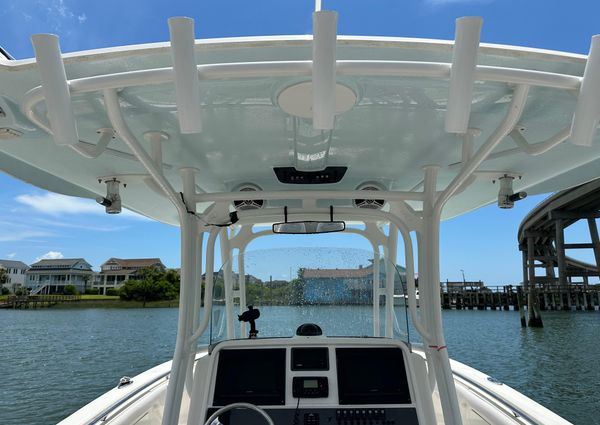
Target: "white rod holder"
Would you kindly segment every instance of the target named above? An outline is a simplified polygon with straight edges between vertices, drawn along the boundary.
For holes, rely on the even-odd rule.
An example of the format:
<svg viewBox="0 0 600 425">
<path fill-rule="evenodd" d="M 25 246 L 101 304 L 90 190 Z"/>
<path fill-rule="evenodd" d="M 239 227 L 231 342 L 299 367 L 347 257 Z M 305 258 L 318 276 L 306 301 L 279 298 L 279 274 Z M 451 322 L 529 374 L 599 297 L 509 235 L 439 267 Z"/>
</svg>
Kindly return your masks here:
<svg viewBox="0 0 600 425">
<path fill-rule="evenodd" d="M 337 28 L 337 12 L 331 11 L 319 11 L 313 13 L 313 58 L 312 81 L 313 103 L 313 127 L 318 130 L 332 130 L 334 126 L 336 93 L 336 50 Z"/>
<path fill-rule="evenodd" d="M 74 145 L 78 143 L 79 139 L 71 102 L 70 94 L 60 50 L 58 36 L 51 34 L 36 34 L 31 37 L 38 66 L 49 119 L 55 143 L 59 145 Z"/>
<path fill-rule="evenodd" d="M 198 71 L 195 56 L 195 43 L 194 20 L 186 17 L 175 17 L 168 20 L 169 25 L 176 97 L 178 115 L 181 133 L 186 134 L 201 133 L 201 109 Z"/>
<path fill-rule="evenodd" d="M 594 35 L 592 39 L 588 58 L 579 92 L 578 100 L 572 122 L 571 131 L 571 142 L 576 145 L 583 146 L 591 146 L 595 135 L 600 117 L 600 35 Z"/>
<path fill-rule="evenodd" d="M 473 84 L 476 68 L 482 21 L 481 17 L 463 17 L 456 20 L 455 45 L 454 43 L 450 80 L 449 94 L 445 119 L 445 131 L 451 133 L 466 133 L 468 128 L 473 96 Z"/>
</svg>

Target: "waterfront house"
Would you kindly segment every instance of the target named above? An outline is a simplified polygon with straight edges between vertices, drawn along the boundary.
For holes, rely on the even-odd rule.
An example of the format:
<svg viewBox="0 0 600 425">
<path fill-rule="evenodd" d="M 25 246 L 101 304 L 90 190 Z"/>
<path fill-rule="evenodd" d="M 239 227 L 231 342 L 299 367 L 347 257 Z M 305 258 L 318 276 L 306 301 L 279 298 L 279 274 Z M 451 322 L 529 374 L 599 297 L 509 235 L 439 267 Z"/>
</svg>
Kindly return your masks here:
<svg viewBox="0 0 600 425">
<path fill-rule="evenodd" d="M 302 282 L 303 286 L 304 299 L 308 302 L 314 304 L 368 304 L 372 302 L 373 286 L 373 276 L 374 272 L 373 263 L 366 267 L 360 266 L 354 269 L 301 269 L 299 276 Z M 379 275 L 381 280 L 385 280 L 385 264 L 381 262 Z M 404 268 L 397 266 L 397 269 L 403 282 L 404 282 L 405 272 Z M 397 290 L 398 293 L 403 293 L 403 290 Z M 401 284 L 398 281 L 396 285 Z"/>
<path fill-rule="evenodd" d="M 64 286 L 71 285 L 75 286 L 76 290 L 83 293 L 87 288 L 91 287 L 93 276 L 92 266 L 83 258 L 76 258 L 72 259 L 44 259 L 32 264 L 26 273 L 26 285 L 32 294 L 45 294 L 64 293 Z"/>
<path fill-rule="evenodd" d="M 4 269 L 6 276 L 6 281 L 3 283 L 0 282 L 0 287 L 8 288 L 12 292 L 14 292 L 18 289 L 24 286 L 26 277 L 26 272 L 29 267 L 24 263 L 20 261 L 8 260 L 0 260 L 0 269 Z"/>
<path fill-rule="evenodd" d="M 117 289 L 121 287 L 123 283 L 129 280 L 136 280 L 142 277 L 140 271 L 145 268 L 152 267 L 159 269 L 161 271 L 165 271 L 166 267 L 159 258 L 125 259 L 115 258 L 111 258 L 101 265 L 101 271 L 97 273 L 93 285 L 94 288 L 98 289 L 100 294 L 106 294 L 107 289 Z"/>
</svg>

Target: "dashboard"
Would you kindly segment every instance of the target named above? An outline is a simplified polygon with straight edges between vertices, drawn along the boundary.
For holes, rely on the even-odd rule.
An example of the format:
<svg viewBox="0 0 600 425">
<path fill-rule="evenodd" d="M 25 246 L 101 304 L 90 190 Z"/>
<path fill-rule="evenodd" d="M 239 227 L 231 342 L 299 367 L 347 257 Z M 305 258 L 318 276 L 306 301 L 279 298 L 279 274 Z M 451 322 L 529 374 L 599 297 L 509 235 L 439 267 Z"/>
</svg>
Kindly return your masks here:
<svg viewBox="0 0 600 425">
<path fill-rule="evenodd" d="M 371 339 L 354 341 L 350 338 L 291 338 L 287 339 L 228 341 L 217 345 L 211 354 L 212 362 L 206 404 L 206 419 L 219 408 L 237 402 L 251 403 L 261 407 L 270 415 L 276 425 L 411 425 L 419 423 L 414 387 L 407 358 L 410 354 L 406 345 L 398 341 Z M 262 425 L 267 422 L 257 412 L 247 409 L 235 409 L 219 416 L 219 422 L 225 425 Z"/>
</svg>

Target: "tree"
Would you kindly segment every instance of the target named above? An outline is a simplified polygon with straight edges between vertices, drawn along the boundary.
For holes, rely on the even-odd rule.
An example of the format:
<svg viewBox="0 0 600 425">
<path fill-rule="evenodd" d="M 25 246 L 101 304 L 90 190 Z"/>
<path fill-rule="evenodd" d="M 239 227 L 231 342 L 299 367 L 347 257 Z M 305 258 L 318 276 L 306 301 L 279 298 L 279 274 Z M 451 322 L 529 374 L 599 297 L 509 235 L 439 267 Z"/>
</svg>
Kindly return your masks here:
<svg viewBox="0 0 600 425">
<path fill-rule="evenodd" d="M 149 267 L 140 270 L 139 274 L 141 278 L 136 280 L 130 280 L 124 283 L 118 291 L 120 298 L 124 300 L 129 300 L 142 301 L 144 308 L 147 301 L 168 300 L 175 299 L 179 293 L 179 275 L 176 271 L 170 270 L 165 272 L 155 267 Z"/>
<path fill-rule="evenodd" d="M 6 269 L 0 267 L 0 288 L 2 288 L 2 294 L 5 295 L 5 290 L 9 292 L 8 288 L 5 288 L 3 285 L 8 282 L 8 274 L 6 273 Z"/>
</svg>

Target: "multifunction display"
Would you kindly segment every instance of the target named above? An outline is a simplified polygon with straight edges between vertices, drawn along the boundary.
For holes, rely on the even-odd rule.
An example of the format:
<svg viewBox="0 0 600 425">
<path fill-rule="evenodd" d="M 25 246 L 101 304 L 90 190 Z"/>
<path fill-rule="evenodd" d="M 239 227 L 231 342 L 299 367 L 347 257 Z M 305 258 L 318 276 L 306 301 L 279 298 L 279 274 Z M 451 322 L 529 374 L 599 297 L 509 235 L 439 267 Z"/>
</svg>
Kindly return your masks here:
<svg viewBox="0 0 600 425">
<path fill-rule="evenodd" d="M 326 398 L 329 394 L 328 382 L 327 377 L 293 377 L 293 398 Z"/>
<path fill-rule="evenodd" d="M 291 353 L 291 369 L 294 371 L 306 370 L 315 371 L 324 371 L 329 370 L 329 351 L 327 347 L 312 347 L 306 348 L 292 348 Z"/>
</svg>

